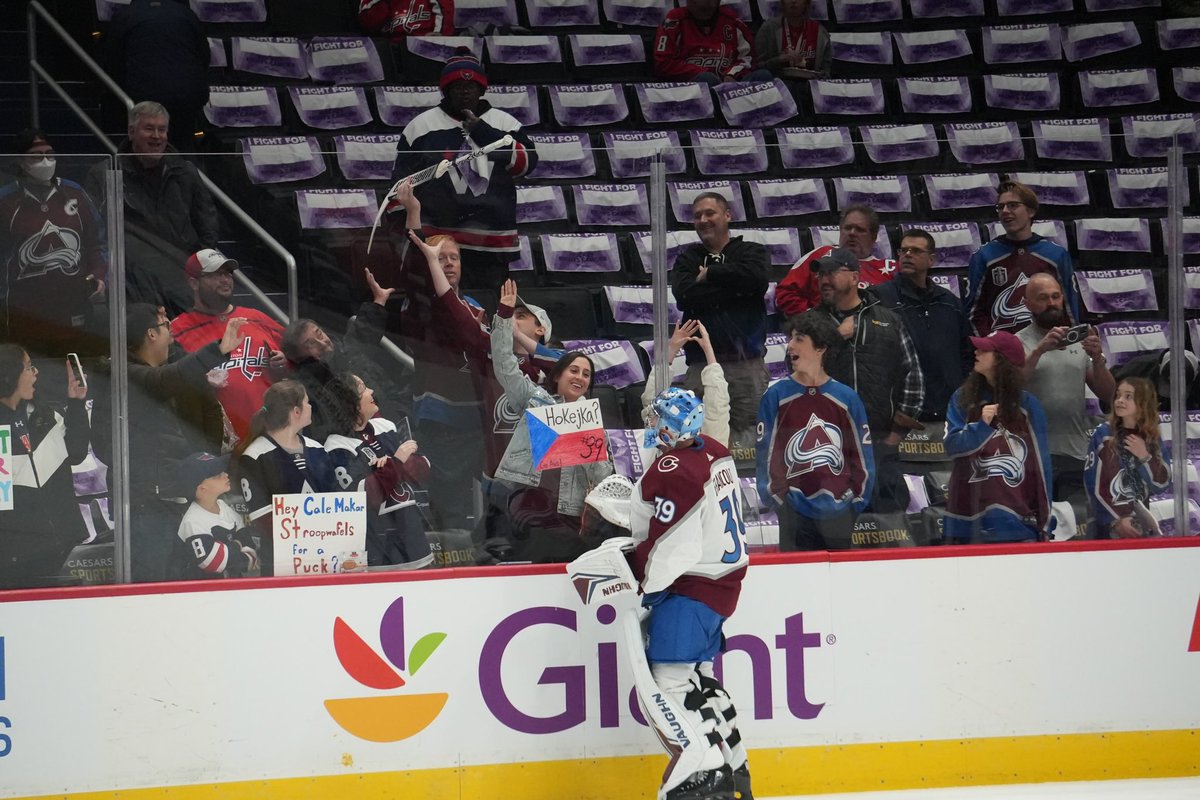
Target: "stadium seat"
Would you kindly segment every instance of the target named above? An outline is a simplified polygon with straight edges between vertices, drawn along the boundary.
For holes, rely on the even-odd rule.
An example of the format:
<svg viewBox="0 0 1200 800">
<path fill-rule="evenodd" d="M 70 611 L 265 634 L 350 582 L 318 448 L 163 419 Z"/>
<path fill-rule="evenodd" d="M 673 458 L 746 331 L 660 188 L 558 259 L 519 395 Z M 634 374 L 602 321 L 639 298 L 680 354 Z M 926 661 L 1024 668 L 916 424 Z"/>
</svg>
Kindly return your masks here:
<svg viewBox="0 0 1200 800">
<path fill-rule="evenodd" d="M 886 105 L 881 80 L 863 78 L 861 79 L 817 79 L 809 82 L 814 110 L 818 115 L 882 115 L 886 113 Z"/>
<path fill-rule="evenodd" d="M 706 129 L 689 131 L 689 138 L 698 173 L 705 176 L 722 175 L 744 175 L 767 172 L 768 160 L 764 138 L 761 130 L 734 129 Z"/>
<path fill-rule="evenodd" d="M 295 195 L 301 229 L 340 229 L 369 228 L 373 223 L 379 200 L 375 191 L 371 189 L 345 189 L 326 188 L 296 190 Z"/>
<path fill-rule="evenodd" d="M 1180 99 L 1189 103 L 1200 103 L 1200 67 L 1192 67 L 1175 67 L 1172 71 L 1172 83 L 1176 96 Z"/>
<path fill-rule="evenodd" d="M 876 164 L 917 161 L 937 158 L 940 154 L 938 136 L 932 124 L 908 124 L 906 125 L 890 125 L 864 126 L 859 128 L 859 134 L 869 159 Z"/>
<path fill-rule="evenodd" d="M 1111 169 L 1106 171 L 1107 180 L 1112 208 L 1117 209 L 1130 208 L 1134 209 L 1153 208 L 1166 209 L 1168 202 L 1168 175 L 1165 167 L 1147 167 L 1149 168 Z M 1188 188 L 1185 183 L 1183 187 L 1184 205 L 1190 205 Z"/>
<path fill-rule="evenodd" d="M 990 210 L 996 202 L 997 175 L 993 173 L 955 173 L 924 176 L 925 190 L 931 211 L 957 211 L 961 209 L 975 209 L 986 208 Z"/>
<path fill-rule="evenodd" d="M 1034 220 L 1032 227 L 1033 232 L 1042 237 L 1051 240 L 1065 249 L 1072 249 L 1069 241 L 1065 224 L 1059 220 Z M 1004 235 L 1005 231 L 999 222 L 988 223 L 988 236 L 989 240 L 998 236 Z"/>
<path fill-rule="evenodd" d="M 567 220 L 572 218 L 568 210 L 562 187 L 555 185 L 544 185 L 540 186 L 517 186 L 516 191 L 516 220 L 519 225 Z"/>
<path fill-rule="evenodd" d="M 600 327 L 596 311 L 596 298 L 591 288 L 580 286 L 558 287 L 534 287 L 522 285 L 519 289 L 522 299 L 544 308 L 552 320 L 554 336 L 562 340 L 581 339 L 595 337 Z"/>
<path fill-rule="evenodd" d="M 305 63 L 309 77 L 316 82 L 336 84 L 357 84 L 377 82 L 385 79 L 384 69 L 379 53 L 371 39 L 366 37 L 314 37 L 304 45 Z"/>
<path fill-rule="evenodd" d="M 970 61 L 973 49 L 965 30 L 959 29 L 927 31 L 898 31 L 892 34 L 902 63 L 907 67 L 917 67 L 925 65 L 933 65 L 936 69 L 948 71 L 945 62 L 960 60 Z"/>
<path fill-rule="evenodd" d="M 1023 64 L 1061 61 L 1062 51 L 1059 26 L 1052 24 L 1024 24 L 983 27 L 982 32 L 983 60 L 987 65 Z"/>
<path fill-rule="evenodd" d="M 1057 111 L 1061 108 L 1061 91 L 1057 73 L 1024 73 L 1008 75 L 984 75 L 984 84 L 986 105 L 992 108 L 1026 112 Z"/>
<path fill-rule="evenodd" d="M 799 261 L 806 251 L 802 248 L 798 231 L 793 227 L 779 228 L 742 228 L 736 229 L 731 232 L 733 236 L 742 236 L 744 240 L 758 243 L 764 246 L 768 251 L 772 265 L 789 267 Z"/>
<path fill-rule="evenodd" d="M 1163 115 L 1122 116 L 1122 126 L 1126 151 L 1131 158 L 1156 158 L 1165 157 L 1175 138 L 1178 138 L 1184 153 L 1192 153 L 1200 150 L 1200 135 L 1197 130 L 1197 114 L 1179 114 Z"/>
<path fill-rule="evenodd" d="M 997 0 L 997 12 L 999 17 L 1040 15 L 1053 14 L 1071 14 L 1074 10 L 1074 0 Z"/>
<path fill-rule="evenodd" d="M 872 76 L 883 76 L 893 73 L 894 57 L 891 37 L 884 31 L 849 31 L 847 32 L 831 32 L 829 36 L 833 62 L 832 71 L 841 76 L 867 75 Z"/>
<path fill-rule="evenodd" d="M 190 6 L 203 23 L 254 23 L 267 21 L 267 10 L 263 0 L 191 0 Z"/>
<path fill-rule="evenodd" d="M 1085 119 L 1035 120 L 1031 125 L 1038 158 L 1045 160 L 1097 161 L 1106 162 L 1112 161 L 1112 150 L 1109 135 L 1109 122 L 1105 117 Z"/>
<path fill-rule="evenodd" d="M 824 182 L 821 178 L 788 178 L 784 179 L 761 180 L 748 182 L 756 216 L 760 219 L 778 217 L 786 217 L 828 213 L 830 209 L 829 194 Z"/>
<path fill-rule="evenodd" d="M 530 133 L 529 137 L 537 152 L 538 162 L 527 177 L 531 180 L 542 179 L 575 179 L 590 178 L 596 176 L 596 167 L 589 135 L 580 133 L 546 134 L 536 134 Z"/>
<path fill-rule="evenodd" d="M 482 31 L 491 28 L 507 28 L 517 26 L 519 21 L 516 6 L 514 0 L 454 0 L 454 24 L 457 29 L 462 30 Z"/>
<path fill-rule="evenodd" d="M 599 25 L 598 6 L 595 0 L 523 0 L 526 18 L 533 29 L 573 26 L 580 27 L 595 27 Z"/>
<path fill-rule="evenodd" d="M 964 165 L 991 164 L 1024 160 L 1026 156 L 1024 142 L 1016 122 L 999 122 L 949 123 L 944 127 L 950 150 L 956 160 Z"/>
<path fill-rule="evenodd" d="M 975 222 L 931 222 L 911 221 L 899 224 L 900 233 L 902 237 L 905 231 L 916 229 L 924 230 L 934 237 L 937 256 L 933 269 L 958 269 L 967 267 L 971 256 L 982 244 L 978 226 Z"/>
<path fill-rule="evenodd" d="M 837 207 L 840 211 L 850 204 L 865 203 L 881 213 L 912 212 L 912 200 L 907 175 L 878 176 L 844 177 L 835 177 L 831 179 L 834 189 Z"/>
<path fill-rule="evenodd" d="M 1151 67 L 1129 69 L 1082 71 L 1077 75 L 1080 94 L 1080 109 L 1103 108 L 1154 103 L 1159 100 L 1159 90 L 1155 70 Z"/>
<path fill-rule="evenodd" d="M 1193 16 L 1157 21 L 1156 26 L 1157 39 L 1161 58 L 1170 63 L 1195 63 L 1196 49 L 1200 47 L 1200 17 Z"/>
<path fill-rule="evenodd" d="M 901 20 L 903 16 L 903 9 L 901 0 L 831 0 L 831 4 L 834 18 L 839 25 L 853 25 L 857 24 L 891 22 Z"/>
<path fill-rule="evenodd" d="M 808 227 L 813 249 L 827 245 L 837 246 L 840 238 L 840 225 L 823 225 Z M 873 246 L 871 256 L 876 258 L 889 259 L 893 257 L 892 245 L 885 226 L 881 226 L 876 241 Z"/>
<path fill-rule="evenodd" d="M 721 83 L 711 87 L 727 125 L 732 128 L 756 128 L 773 127 L 797 115 L 797 105 L 786 85 L 780 78 L 769 82 L 751 83 Z"/>
<path fill-rule="evenodd" d="M 699 237 L 694 230 L 673 230 L 666 232 L 665 255 L 665 263 L 669 271 L 673 267 L 676 258 L 681 250 L 691 245 L 699 242 Z M 633 232 L 632 239 L 643 271 L 648 274 L 652 271 L 652 237 L 649 231 Z"/>
<path fill-rule="evenodd" d="M 283 123 L 277 88 L 265 86 L 210 86 L 208 103 L 204 106 L 205 118 L 216 127 L 278 127 Z"/>
<path fill-rule="evenodd" d="M 373 87 L 376 108 L 381 122 L 392 127 L 403 128 L 414 118 L 424 111 L 437 106 L 441 100 L 441 91 L 435 86 L 408 86 L 387 85 Z"/>
<path fill-rule="evenodd" d="M 209 69 L 222 69 L 228 67 L 229 62 L 225 47 L 224 40 L 218 37 L 207 37 L 209 46 Z"/>
<path fill-rule="evenodd" d="M 248 138 L 238 141 L 248 177 L 253 184 L 262 184 L 306 181 L 317 177 L 326 171 L 326 165 L 321 153 L 321 147 L 316 137 L 289 137 Z"/>
<path fill-rule="evenodd" d="M 300 80 L 308 79 L 308 69 L 304 57 L 304 47 L 300 40 L 294 37 L 254 37 L 236 36 L 231 39 L 232 61 L 232 70 L 270 76 L 281 79 Z"/>
<path fill-rule="evenodd" d="M 494 67 L 494 74 L 503 74 L 506 80 L 513 81 L 537 80 L 542 81 L 565 79 L 566 75 L 561 47 L 557 35 L 494 35 L 485 37 L 485 45 L 490 67 Z"/>
<path fill-rule="evenodd" d="M 628 110 L 622 85 L 617 83 L 588 84 L 562 84 L 549 86 L 548 90 L 553 120 L 561 127 L 591 127 L 617 124 L 627 119 Z"/>
<path fill-rule="evenodd" d="M 1186 255 L 1200 255 L 1200 217 L 1191 216 L 1183 218 L 1182 252 Z M 1159 228 L 1163 241 L 1169 241 L 1169 220 L 1164 218 L 1159 220 Z M 1199 346 L 1200 340 L 1194 340 Z"/>
<path fill-rule="evenodd" d="M 638 345 L 626 340 L 597 339 L 593 333 L 590 338 L 563 339 L 563 345 L 565 350 L 580 350 L 590 357 L 595 368 L 592 378 L 594 384 L 602 384 L 618 390 L 639 382 L 644 383 L 647 379 Z M 613 422 L 623 422 L 625 416 L 620 409 L 622 402 L 615 392 L 612 399 L 614 417 Z M 609 420 L 606 416 L 605 425 L 609 425 Z"/>
<path fill-rule="evenodd" d="M 572 188 L 575 203 L 576 219 L 580 225 L 601 226 L 648 226 L 650 222 L 650 206 L 647 186 L 643 184 L 604 184 L 576 184 Z"/>
<path fill-rule="evenodd" d="M 543 257 L 548 273 L 570 274 L 575 273 L 619 273 L 622 267 L 617 236 L 612 233 L 557 233 L 553 234 L 542 234 L 540 238 Z"/>
<path fill-rule="evenodd" d="M 615 179 L 624 179 L 650 176 L 652 158 L 655 153 L 662 153 L 666 174 L 677 174 L 687 171 L 686 157 L 678 133 L 669 131 L 622 131 L 604 132 L 603 137 L 611 173 Z"/>
<path fill-rule="evenodd" d="M 1075 274 L 1081 300 L 1085 308 L 1092 314 L 1122 314 L 1157 311 L 1158 305 L 1150 269 L 1110 270 L 1099 272 L 1077 269 Z"/>
<path fill-rule="evenodd" d="M 288 86 L 288 92 L 297 113 L 304 125 L 310 128 L 330 130 L 361 126 L 373 122 L 364 88 L 357 86 L 332 86 L 328 87 Z"/>
<path fill-rule="evenodd" d="M 1111 21 L 1113 22 L 1092 23 L 1066 26 L 1062 32 L 1062 47 L 1065 58 L 1071 62 L 1075 62 L 1104 57 L 1118 52 L 1122 53 L 1120 60 L 1125 63 L 1138 63 L 1138 54 L 1133 51 L 1141 47 L 1142 41 L 1135 22 L 1130 21 Z"/>
<path fill-rule="evenodd" d="M 644 41 L 640 36 L 629 34 L 590 34 L 573 34 L 568 37 L 569 49 L 576 77 L 590 79 L 623 78 L 642 76 L 646 71 L 647 66 Z"/>
<path fill-rule="evenodd" d="M 1135 357 L 1152 352 L 1159 352 L 1169 348 L 1168 323 L 1164 320 L 1121 320 L 1101 323 L 1096 326 L 1100 338 L 1102 349 L 1111 368 L 1119 367 Z"/>
<path fill-rule="evenodd" d="M 1091 200 L 1085 173 L 1081 171 L 1034 172 L 1019 171 L 1012 173 L 1012 178 L 1027 185 L 1037 194 L 1041 207 L 1050 206 L 1082 207 L 1091 205 Z"/>
<path fill-rule="evenodd" d="M 1148 219 L 1107 217 L 1078 219 L 1073 222 L 1077 250 L 1082 254 L 1090 251 L 1089 258 L 1094 258 L 1094 254 L 1115 254 L 1130 255 L 1145 261 L 1147 255 L 1152 252 L 1152 245 L 1150 228 Z"/>
<path fill-rule="evenodd" d="M 509 113 L 518 120 L 523 128 L 534 128 L 541 125 L 542 119 L 537 87 L 533 85 L 489 85 L 486 98 L 491 106 Z"/>
<path fill-rule="evenodd" d="M 906 115 L 944 114 L 966 114 L 971 112 L 974 104 L 968 78 L 964 76 L 941 76 L 939 77 L 900 77 L 897 82 L 903 111 Z"/>
<path fill-rule="evenodd" d="M 787 169 L 826 169 L 832 167 L 852 165 L 855 159 L 853 141 L 848 127 L 782 127 L 775 130 L 782 165 Z"/>
<path fill-rule="evenodd" d="M 653 125 L 688 123 L 714 119 L 714 105 L 712 93 L 704 84 L 696 82 L 654 82 L 637 84 L 634 88 L 640 116 L 647 123 Z"/>
<path fill-rule="evenodd" d="M 664 18 L 667 12 L 675 6 L 672 0 L 602 0 L 601 5 L 605 19 L 614 25 L 652 28 L 656 28 Z"/>
<path fill-rule="evenodd" d="M 938 19 L 946 17 L 984 16 L 984 0 L 909 0 L 908 4 L 910 13 L 914 20 L 919 19 Z"/>
<path fill-rule="evenodd" d="M 743 222 L 747 219 L 742 198 L 741 184 L 737 181 L 693 181 L 689 182 L 668 182 L 668 194 L 671 208 L 677 222 L 692 225 L 691 207 L 697 195 L 706 192 L 718 192 L 728 201 L 732 222 Z"/>
<path fill-rule="evenodd" d="M 537 267 L 528 235 L 518 235 L 519 254 L 517 259 L 509 262 L 509 268 L 510 272 L 535 272 Z"/>
</svg>

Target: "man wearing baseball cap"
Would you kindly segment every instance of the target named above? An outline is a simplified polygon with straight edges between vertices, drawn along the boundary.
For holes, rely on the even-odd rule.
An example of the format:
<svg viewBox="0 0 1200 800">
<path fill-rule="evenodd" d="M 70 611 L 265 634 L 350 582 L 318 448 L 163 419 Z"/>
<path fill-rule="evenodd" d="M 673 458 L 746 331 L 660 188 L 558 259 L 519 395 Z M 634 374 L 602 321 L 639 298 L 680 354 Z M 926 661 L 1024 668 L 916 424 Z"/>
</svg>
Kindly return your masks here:
<svg viewBox="0 0 1200 800">
<path fill-rule="evenodd" d="M 415 195 L 424 208 L 423 231 L 424 235 L 451 234 L 461 249 L 464 287 L 498 289 L 508 275 L 508 263 L 519 255 L 516 225 L 516 182 L 538 163 L 535 148 L 515 117 L 490 105 L 483 97 L 489 82 L 476 55 L 463 46 L 446 63 L 438 83 L 444 97 L 439 105 L 420 114 L 405 127 L 398 145 L 393 179 L 398 180 L 461 152 L 475 150 L 511 134 L 515 143 L 452 168 L 441 177 L 415 187 Z"/>
<path fill-rule="evenodd" d="M 272 381 L 268 368 L 271 352 L 280 350 L 284 328 L 280 323 L 256 309 L 236 306 L 232 303 L 233 273 L 239 266 L 237 261 L 212 248 L 194 252 L 186 261 L 184 271 L 194 299 L 192 310 L 179 315 L 171 322 L 171 332 L 178 344 L 187 352 L 193 352 L 221 338 L 227 321 L 232 318 L 244 318 L 241 343 L 228 354 L 227 360 L 210 372 L 210 381 L 216 388 L 218 399 L 238 437 L 247 436 L 251 417 L 262 404 L 262 398 Z"/>
</svg>

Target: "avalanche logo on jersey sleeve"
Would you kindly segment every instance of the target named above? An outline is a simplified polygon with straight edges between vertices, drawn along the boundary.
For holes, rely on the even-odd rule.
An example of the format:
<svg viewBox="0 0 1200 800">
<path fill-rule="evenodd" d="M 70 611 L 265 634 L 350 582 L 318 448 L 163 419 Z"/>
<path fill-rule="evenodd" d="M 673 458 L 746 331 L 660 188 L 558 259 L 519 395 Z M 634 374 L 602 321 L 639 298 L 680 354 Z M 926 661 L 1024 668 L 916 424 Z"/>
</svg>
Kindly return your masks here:
<svg viewBox="0 0 1200 800">
<path fill-rule="evenodd" d="M 1003 429 L 998 429 L 989 439 L 981 449 L 981 453 L 972 460 L 973 472 L 969 482 L 974 483 L 988 480 L 998 476 L 1010 487 L 1019 487 L 1025 479 L 1025 461 L 1028 449 L 1025 443 L 1018 437 Z"/>
<path fill-rule="evenodd" d="M 840 475 L 844 467 L 844 458 L 842 448 L 843 440 L 842 431 L 836 426 L 824 421 L 814 413 L 810 417 L 805 427 L 792 435 L 785 449 L 784 459 L 788 469 L 787 475 L 788 479 L 811 472 L 826 466 L 834 475 Z"/>
<path fill-rule="evenodd" d="M 994 328 L 1005 329 L 1016 328 L 1029 321 L 1031 317 L 1024 302 L 1024 288 L 1029 281 L 1028 275 L 1021 273 L 1014 283 L 1000 291 L 993 303 L 992 312 L 994 323 Z M 1020 291 L 1019 299 L 1014 299 Z"/>
<path fill-rule="evenodd" d="M 493 415 L 494 419 L 493 433 L 513 434 L 518 424 L 521 416 L 521 410 L 513 407 L 509 402 L 507 394 L 502 394 L 494 405 Z"/>
</svg>

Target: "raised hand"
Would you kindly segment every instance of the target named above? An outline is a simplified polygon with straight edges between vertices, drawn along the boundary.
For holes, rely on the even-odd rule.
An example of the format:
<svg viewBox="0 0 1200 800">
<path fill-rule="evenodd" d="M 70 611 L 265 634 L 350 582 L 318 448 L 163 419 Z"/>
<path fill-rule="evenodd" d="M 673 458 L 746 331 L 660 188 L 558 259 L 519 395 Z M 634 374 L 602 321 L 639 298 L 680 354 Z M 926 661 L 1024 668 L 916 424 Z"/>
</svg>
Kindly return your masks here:
<svg viewBox="0 0 1200 800">
<path fill-rule="evenodd" d="M 238 347 L 242 342 L 240 334 L 241 327 L 249 321 L 245 318 L 238 317 L 229 319 L 219 345 L 220 351 L 224 354 L 228 354 Z"/>
<path fill-rule="evenodd" d="M 444 241 L 440 241 L 437 245 L 431 246 L 417 235 L 415 231 L 409 230 L 408 235 L 410 239 L 421 251 L 425 256 L 431 268 L 436 267 L 440 269 L 439 260 Z"/>
<path fill-rule="evenodd" d="M 418 443 L 414 440 L 409 440 L 402 443 L 398 448 L 394 456 L 403 463 L 406 463 L 409 458 L 416 453 L 418 449 Z"/>
<path fill-rule="evenodd" d="M 507 279 L 501 288 L 499 300 L 500 304 L 511 308 L 515 308 L 518 291 L 517 283 L 511 279 Z"/>
<path fill-rule="evenodd" d="M 384 288 L 379 285 L 369 268 L 364 268 L 364 273 L 366 281 L 372 295 L 373 303 L 384 306 L 395 291 L 395 288 Z"/>
<path fill-rule="evenodd" d="M 699 326 L 699 320 L 694 320 L 679 321 L 675 326 L 668 344 L 668 355 L 670 359 L 674 358 L 682 347 L 689 341 L 694 340 Z"/>
</svg>

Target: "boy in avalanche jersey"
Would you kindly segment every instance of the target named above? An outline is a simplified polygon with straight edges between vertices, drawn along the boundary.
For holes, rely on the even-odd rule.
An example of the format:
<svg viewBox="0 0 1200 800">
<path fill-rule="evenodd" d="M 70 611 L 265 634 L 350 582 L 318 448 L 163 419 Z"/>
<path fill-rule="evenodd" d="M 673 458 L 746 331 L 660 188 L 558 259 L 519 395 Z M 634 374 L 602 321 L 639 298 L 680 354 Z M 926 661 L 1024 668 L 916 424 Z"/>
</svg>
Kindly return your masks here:
<svg viewBox="0 0 1200 800">
<path fill-rule="evenodd" d="M 690 712 L 692 729 L 708 738 L 709 748 L 699 770 L 665 793 L 667 800 L 734 797 L 735 788 L 743 798 L 750 798 L 750 777 L 732 703 L 713 673 L 713 659 L 721 648 L 723 622 L 734 612 L 748 563 L 738 478 L 730 452 L 713 438 L 700 434 L 705 407 L 691 391 L 670 387 L 654 400 L 656 444 L 661 452 L 633 489 L 630 507 L 630 528 L 637 545 L 630 559 L 644 595 L 643 605 L 649 607 L 647 659 L 658 688 Z"/>
</svg>

